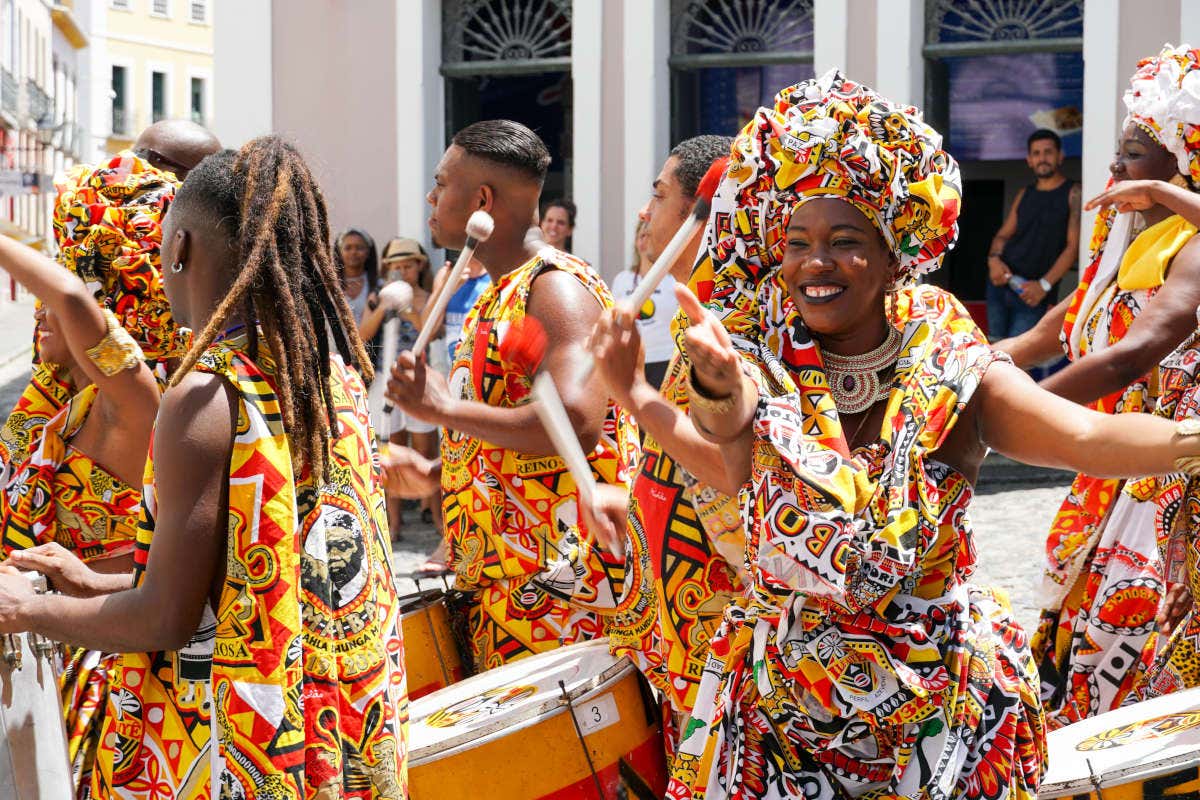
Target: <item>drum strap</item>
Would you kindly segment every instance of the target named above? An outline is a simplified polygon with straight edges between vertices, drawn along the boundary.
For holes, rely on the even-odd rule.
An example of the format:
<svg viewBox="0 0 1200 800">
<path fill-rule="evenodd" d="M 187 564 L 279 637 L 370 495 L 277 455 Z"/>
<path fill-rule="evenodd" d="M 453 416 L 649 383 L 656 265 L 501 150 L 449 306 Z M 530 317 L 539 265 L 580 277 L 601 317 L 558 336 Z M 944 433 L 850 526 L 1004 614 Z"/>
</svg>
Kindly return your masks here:
<svg viewBox="0 0 1200 800">
<path fill-rule="evenodd" d="M 445 596 L 445 604 L 448 614 L 448 619 L 454 644 L 458 651 L 463 668 L 465 678 L 476 674 L 478 670 L 471 642 L 469 617 L 470 609 L 478 604 L 477 596 L 478 592 L 466 592 L 456 589 L 450 589 Z"/>
</svg>

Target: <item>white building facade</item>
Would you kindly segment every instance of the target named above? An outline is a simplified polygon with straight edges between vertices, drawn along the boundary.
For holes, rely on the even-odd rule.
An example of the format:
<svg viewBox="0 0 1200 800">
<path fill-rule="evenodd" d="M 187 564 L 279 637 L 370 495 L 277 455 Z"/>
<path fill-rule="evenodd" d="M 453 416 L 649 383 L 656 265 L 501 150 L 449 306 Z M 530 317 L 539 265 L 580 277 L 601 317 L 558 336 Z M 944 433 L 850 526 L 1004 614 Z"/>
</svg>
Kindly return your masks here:
<svg viewBox="0 0 1200 800">
<path fill-rule="evenodd" d="M 214 45 L 217 133 L 230 146 L 271 130 L 297 141 L 323 181 L 335 227 L 361 226 L 382 240 L 396 234 L 427 240 L 425 199 L 437 160 L 455 130 L 481 118 L 508 117 L 529 124 L 546 140 L 554 158 L 544 197 L 571 196 L 579 210 L 573 250 L 611 276 L 630 262 L 636 215 L 671 144 L 699 132 L 732 134 L 780 88 L 835 66 L 892 98 L 921 106 L 961 162 L 967 184 L 959 262 L 948 264 L 947 281 L 963 297 L 982 296 L 982 268 L 973 263 L 985 249 L 1014 193 L 1030 179 L 1022 160 L 1026 136 L 1036 127 L 1054 127 L 1064 136 L 1068 174 L 1082 179 L 1087 195 L 1101 189 L 1122 116 L 1120 98 L 1138 58 L 1156 53 L 1165 42 L 1200 44 L 1200 2 L 1177 0 L 503 0 L 239 0 L 237 19 L 217 22 Z"/>
</svg>

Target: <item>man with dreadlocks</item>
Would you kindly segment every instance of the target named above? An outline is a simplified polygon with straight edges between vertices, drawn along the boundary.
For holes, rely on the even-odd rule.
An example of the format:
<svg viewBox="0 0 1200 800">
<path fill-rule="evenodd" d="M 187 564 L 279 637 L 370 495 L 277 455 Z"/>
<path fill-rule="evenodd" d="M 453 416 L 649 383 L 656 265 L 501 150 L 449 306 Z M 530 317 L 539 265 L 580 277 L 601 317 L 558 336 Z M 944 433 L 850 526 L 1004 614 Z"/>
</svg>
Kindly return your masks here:
<svg viewBox="0 0 1200 800">
<path fill-rule="evenodd" d="M 162 252 L 166 292 L 177 320 L 200 332 L 162 400 L 148 459 L 133 588 L 96 597 L 35 596 L 18 576 L 0 573 L 0 630 L 26 630 L 120 654 L 92 785 L 95 796 L 123 798 L 173 797 L 404 798 L 407 704 L 385 508 L 362 381 L 346 361 L 370 378 L 372 371 L 337 283 L 323 196 L 296 150 L 273 136 L 204 158 L 181 187 L 164 223 Z M 339 353 L 329 353 L 327 324 Z"/>
<path fill-rule="evenodd" d="M 445 531 L 477 669 L 484 670 L 562 645 L 600 637 L 619 596 L 623 560 L 601 552 L 579 519 L 576 487 L 529 401 L 531 381 L 527 365 L 510 361 L 500 345 L 513 326 L 532 316 L 545 330 L 548 345 L 541 368 L 553 377 L 598 482 L 625 487 L 636 453 L 636 428 L 609 398 L 596 377 L 581 382 L 575 374 L 592 327 L 613 299 L 597 274 L 583 261 L 557 250 L 524 241 L 529 228 L 536 221 L 539 196 L 550 158 L 543 142 L 528 128 L 505 119 L 475 123 L 456 134 L 435 171 L 435 185 L 429 195 L 431 231 L 439 247 L 462 248 L 469 216 L 480 208 L 494 217 L 494 232 L 475 252 L 493 279 L 466 319 L 449 382 L 407 353 L 399 355 L 388 388 L 389 396 L 406 414 L 443 426 L 442 467 Z"/>
</svg>

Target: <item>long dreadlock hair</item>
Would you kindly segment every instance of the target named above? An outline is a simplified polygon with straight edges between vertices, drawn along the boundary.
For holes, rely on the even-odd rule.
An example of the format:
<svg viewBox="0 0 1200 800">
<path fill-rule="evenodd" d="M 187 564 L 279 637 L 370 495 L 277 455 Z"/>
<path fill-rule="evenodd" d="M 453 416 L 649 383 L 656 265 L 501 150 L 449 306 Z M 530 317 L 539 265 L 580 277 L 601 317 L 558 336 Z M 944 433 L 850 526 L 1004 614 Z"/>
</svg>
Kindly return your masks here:
<svg viewBox="0 0 1200 800">
<path fill-rule="evenodd" d="M 213 214 L 236 250 L 239 267 L 232 285 L 170 380 L 174 387 L 223 330 L 231 313 L 237 308 L 246 324 L 249 357 L 257 360 L 260 331 L 276 364 L 277 389 L 296 469 L 310 466 L 313 475 L 324 476 L 331 435 L 336 428 L 330 384 L 330 347 L 327 327 L 343 360 L 356 367 L 368 382 L 374 377 L 372 367 L 343 294 L 331 248 L 327 211 L 323 195 L 304 160 L 292 145 L 273 135 L 253 139 L 237 151 L 227 150 L 208 156 L 193 169 L 176 195 L 175 206 L 195 204 Z"/>
</svg>

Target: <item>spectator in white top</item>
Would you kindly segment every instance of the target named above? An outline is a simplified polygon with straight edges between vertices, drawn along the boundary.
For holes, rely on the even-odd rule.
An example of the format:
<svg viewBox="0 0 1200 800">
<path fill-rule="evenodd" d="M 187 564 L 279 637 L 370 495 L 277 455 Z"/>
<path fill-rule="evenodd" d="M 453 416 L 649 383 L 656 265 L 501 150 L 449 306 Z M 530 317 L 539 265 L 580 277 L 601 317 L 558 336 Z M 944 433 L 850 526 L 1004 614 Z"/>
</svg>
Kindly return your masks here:
<svg viewBox="0 0 1200 800">
<path fill-rule="evenodd" d="M 656 387 L 661 385 L 675 347 L 671 332 L 671 322 L 678 308 L 674 292 L 676 279 L 669 273 L 637 312 L 637 326 L 645 351 L 644 373 L 649 384 Z M 630 268 L 619 273 L 612 281 L 611 289 L 615 299 L 619 301 L 631 296 L 654 261 L 650 255 L 650 239 L 647 221 L 639 219 L 635 237 L 634 260 Z"/>
<path fill-rule="evenodd" d="M 564 252 L 571 253 L 571 239 L 574 230 L 576 217 L 576 206 L 569 198 L 557 198 L 549 202 L 542 208 L 540 226 L 543 240 L 550 246 Z"/>
</svg>

